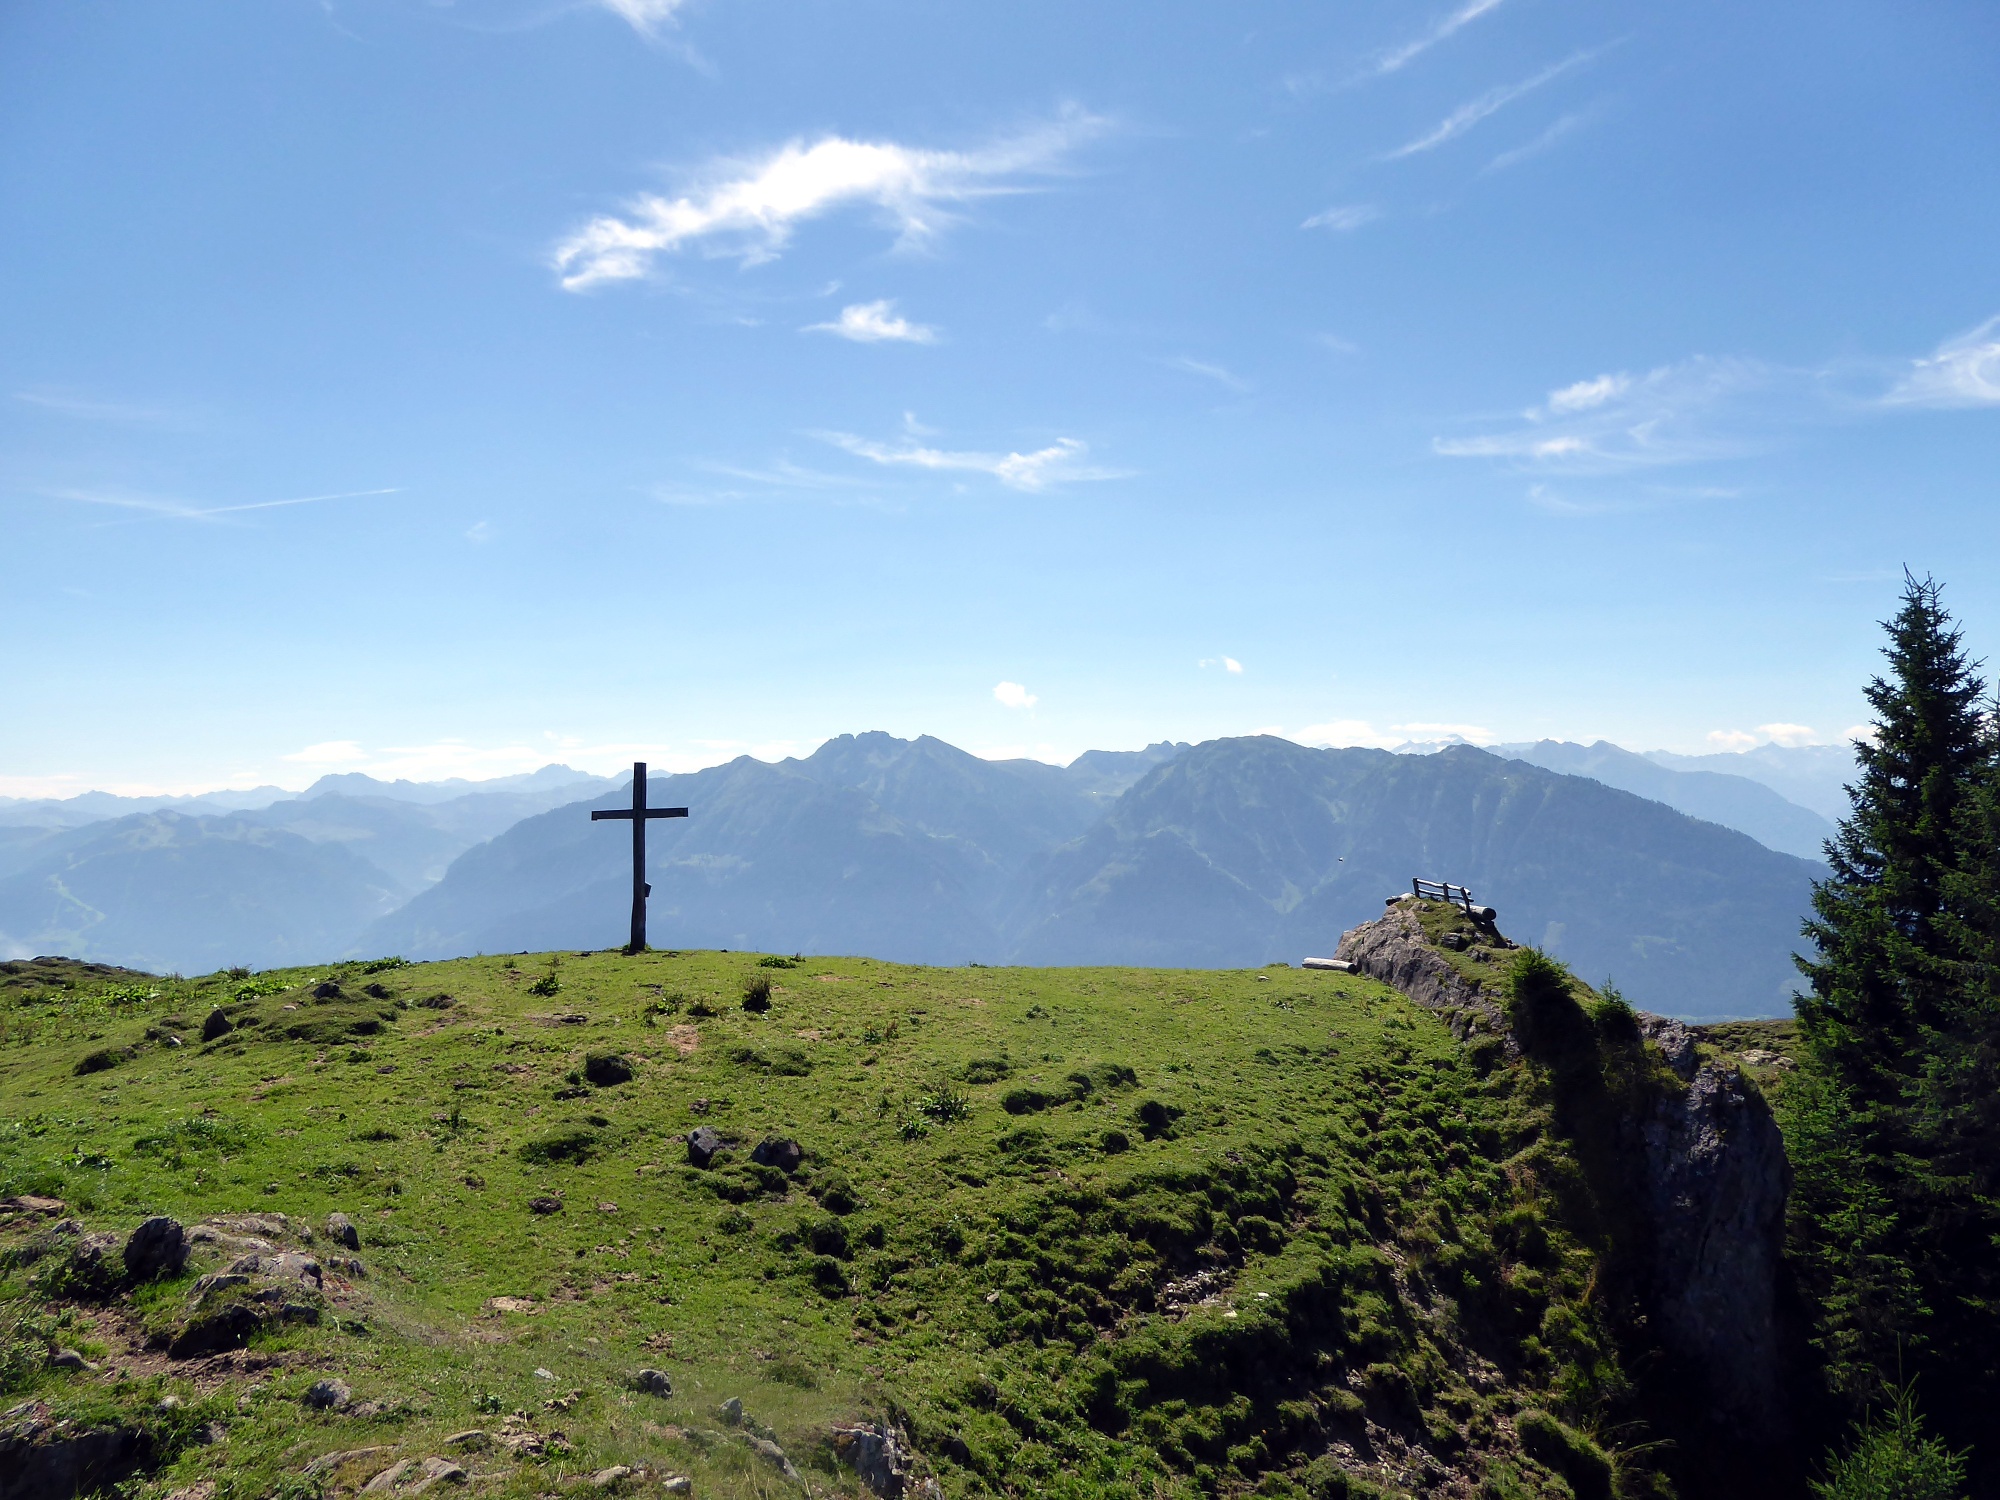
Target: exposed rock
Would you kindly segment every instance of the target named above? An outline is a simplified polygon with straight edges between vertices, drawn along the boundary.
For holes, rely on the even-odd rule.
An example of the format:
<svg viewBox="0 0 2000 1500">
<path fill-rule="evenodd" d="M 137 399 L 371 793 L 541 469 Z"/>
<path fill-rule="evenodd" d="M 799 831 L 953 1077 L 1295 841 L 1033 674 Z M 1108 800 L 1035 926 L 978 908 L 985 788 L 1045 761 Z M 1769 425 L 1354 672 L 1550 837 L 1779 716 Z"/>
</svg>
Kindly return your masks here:
<svg viewBox="0 0 2000 1500">
<path fill-rule="evenodd" d="M 336 1212 L 329 1214 L 325 1226 L 328 1237 L 339 1245 L 351 1250 L 360 1249 L 360 1238 L 354 1222 L 345 1213 Z"/>
<path fill-rule="evenodd" d="M 105 1298 L 115 1294 L 123 1279 L 119 1240 L 115 1234 L 85 1232 L 75 1220 L 63 1220 L 39 1237 L 48 1246 L 42 1255 L 27 1257 L 46 1261 L 38 1275 L 45 1290 L 68 1297 Z"/>
<path fill-rule="evenodd" d="M 215 1008 L 204 1020 L 201 1031 L 202 1041 L 212 1042 L 234 1030 L 235 1026 L 220 1008 Z"/>
<path fill-rule="evenodd" d="M 584 1076 L 593 1084 L 600 1086 L 613 1086 L 630 1081 L 635 1073 L 629 1060 L 620 1054 L 609 1052 L 593 1052 L 586 1055 L 583 1067 Z"/>
<path fill-rule="evenodd" d="M 53 1217 L 61 1214 L 65 1206 L 63 1200 L 32 1195 L 22 1194 L 0 1199 L 0 1212 L 9 1215 L 23 1215 Z"/>
<path fill-rule="evenodd" d="M 1785 1206 L 1792 1176 L 1778 1127 L 1766 1101 L 1732 1068 L 1701 1065 L 1684 1095 L 1663 1099 L 1642 1128 L 1646 1168 L 1645 1199 L 1655 1236 L 1656 1325 L 1664 1345 L 1705 1376 L 1721 1408 L 1746 1432 L 1766 1431 L 1783 1420 L 1777 1304 Z"/>
<path fill-rule="evenodd" d="M 308 1389 L 302 1400 L 307 1407 L 318 1410 L 340 1410 L 350 1406 L 352 1399 L 351 1389 L 345 1383 L 337 1379 L 328 1378 L 318 1381 Z"/>
<path fill-rule="evenodd" d="M 449 1460 L 433 1456 L 420 1461 L 412 1459 L 401 1460 L 375 1476 L 363 1487 L 362 1493 L 391 1494 L 401 1497 L 416 1496 L 439 1484 L 464 1484 L 467 1479 L 466 1470 Z"/>
<path fill-rule="evenodd" d="M 692 1493 L 693 1485 L 691 1478 L 687 1476 L 676 1475 L 667 1477 L 662 1481 L 661 1488 L 666 1493 L 676 1495 L 687 1495 Z"/>
<path fill-rule="evenodd" d="M 1639 1012 L 1638 1019 L 1642 1036 L 1655 1043 L 1674 1072 L 1683 1079 L 1691 1081 L 1694 1077 L 1699 1063 L 1695 1036 L 1688 1026 L 1676 1019 Z"/>
<path fill-rule="evenodd" d="M 631 1467 L 623 1465 L 613 1465 L 596 1472 L 591 1476 L 590 1483 L 594 1488 L 607 1489 L 616 1487 L 633 1477 L 635 1471 Z"/>
<path fill-rule="evenodd" d="M 748 1437 L 744 1439 L 754 1453 L 783 1474 L 788 1482 L 803 1485 L 802 1477 L 778 1444 L 770 1439 L 761 1437 Z"/>
<path fill-rule="evenodd" d="M 726 1424 L 732 1426 L 741 1425 L 744 1420 L 744 1409 L 740 1398 L 732 1397 L 724 1401 L 719 1408 L 719 1415 Z"/>
<path fill-rule="evenodd" d="M 752 1151 L 752 1160 L 757 1164 L 776 1167 L 789 1174 L 797 1171 L 803 1156 L 802 1149 L 795 1140 L 773 1136 L 768 1136 Z"/>
<path fill-rule="evenodd" d="M 243 1275 L 279 1283 L 293 1283 L 316 1292 L 323 1289 L 323 1270 L 316 1258 L 296 1252 L 285 1251 L 273 1252 L 252 1252 L 240 1257 L 229 1266 L 224 1274 Z"/>
<path fill-rule="evenodd" d="M 314 999 L 321 1000 L 339 999 L 343 997 L 343 992 L 339 984 L 331 980 L 321 982 L 314 986 L 310 993 Z"/>
<path fill-rule="evenodd" d="M 374 1446 L 353 1450 L 336 1451 L 321 1456 L 306 1464 L 302 1472 L 308 1477 L 331 1472 L 348 1464 L 379 1456 L 392 1450 L 386 1446 Z"/>
<path fill-rule="evenodd" d="M 909 1478 L 909 1455 L 896 1431 L 885 1424 L 833 1428 L 833 1446 L 836 1456 L 854 1469 L 862 1481 L 878 1497 L 897 1497 L 903 1495 Z"/>
<path fill-rule="evenodd" d="M 671 1381 L 664 1372 L 650 1367 L 637 1371 L 632 1380 L 633 1389 L 660 1397 L 669 1397 L 672 1393 Z"/>
<path fill-rule="evenodd" d="M 94 1371 L 100 1367 L 91 1363 L 77 1350 L 63 1348 L 55 1350 L 50 1356 L 48 1362 L 51 1368 L 82 1372 Z"/>
<path fill-rule="evenodd" d="M 552 1215 L 562 1211 L 562 1203 L 557 1197 L 541 1195 L 528 1200 L 527 1206 L 532 1213 L 539 1215 Z"/>
<path fill-rule="evenodd" d="M 444 1446 L 461 1451 L 472 1452 L 490 1450 L 494 1445 L 491 1435 L 484 1430 L 472 1429 L 447 1436 L 443 1441 Z"/>
<path fill-rule="evenodd" d="M 686 1139 L 688 1161 L 699 1169 L 707 1167 L 719 1151 L 723 1149 L 723 1139 L 712 1127 L 703 1125 L 688 1133 Z"/>
<path fill-rule="evenodd" d="M 116 1484 L 136 1473 L 151 1455 L 142 1432 L 119 1426 L 82 1426 L 56 1417 L 47 1404 L 31 1400 L 0 1414 L 0 1500 L 63 1500 Z"/>
<path fill-rule="evenodd" d="M 144 1283 L 162 1276 L 178 1275 L 185 1267 L 189 1252 L 189 1244 L 182 1224 L 171 1218 L 156 1215 L 143 1221 L 127 1240 L 122 1255 L 128 1277 L 135 1283 Z"/>
<path fill-rule="evenodd" d="M 1482 985 L 1465 977 L 1426 940 L 1414 904 L 1392 903 L 1382 917 L 1344 933 L 1335 956 L 1352 964 L 1356 972 L 1391 985 L 1425 1008 L 1451 1014 L 1454 1034 L 1462 1039 L 1476 1031 L 1501 1036 L 1510 1056 L 1519 1054 L 1498 997 L 1487 993 Z"/>
</svg>

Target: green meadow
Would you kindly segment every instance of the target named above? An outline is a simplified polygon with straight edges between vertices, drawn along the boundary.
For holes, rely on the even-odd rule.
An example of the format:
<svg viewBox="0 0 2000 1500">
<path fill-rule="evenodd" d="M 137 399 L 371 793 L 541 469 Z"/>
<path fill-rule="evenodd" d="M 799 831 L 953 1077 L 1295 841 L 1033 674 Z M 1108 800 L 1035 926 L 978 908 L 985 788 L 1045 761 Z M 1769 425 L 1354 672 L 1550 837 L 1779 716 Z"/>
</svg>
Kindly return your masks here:
<svg viewBox="0 0 2000 1500">
<path fill-rule="evenodd" d="M 643 1470 L 633 1485 L 685 1474 L 703 1495 L 866 1494 L 830 1442 L 836 1424 L 884 1420 L 900 1426 L 943 1495 L 1521 1495 L 1656 1493 L 1642 1445 L 1616 1423 L 1632 1389 L 1606 1334 L 1595 1251 L 1556 1211 L 1568 1158 L 1549 1130 L 1546 1079 L 1371 980 L 1330 972 L 950 969 L 749 953 L 612 953 L 499 956 L 160 979 L 37 961 L 0 978 L 0 1193 L 59 1197 L 90 1228 L 126 1232 L 142 1218 L 281 1213 L 314 1229 L 339 1210 L 359 1226 L 361 1270 L 317 1322 L 259 1333 L 260 1367 L 205 1381 L 142 1344 L 175 1316 L 197 1271 L 100 1302 L 60 1298 L 18 1254 L 0 1287 L 8 1339 L 79 1348 L 97 1372 L 8 1364 L 8 1405 L 33 1396 L 61 1411 L 157 1413 L 162 1395 L 228 1430 L 219 1444 L 162 1431 L 145 1495 L 214 1480 L 222 1497 L 309 1496 L 360 1484 L 366 1464 L 303 1472 L 327 1452 L 437 1455 L 447 1434 L 512 1423 L 548 1438 L 539 1454 L 472 1453 L 462 1460 L 483 1495 L 547 1495 L 613 1464 Z M 797 1467 L 789 1480 L 718 1413 L 732 1397 Z M 359 1411 L 313 1412 L 300 1397 L 329 1375 L 349 1383 Z M 685 1137 L 707 1125 L 727 1143 L 706 1169 L 691 1165 Z M 802 1148 L 794 1171 L 752 1157 L 773 1136 Z M 669 1376 L 670 1396 L 632 1388 L 644 1366 Z M 0 1241 L 22 1246 L 43 1222 L 22 1219 Z"/>
</svg>

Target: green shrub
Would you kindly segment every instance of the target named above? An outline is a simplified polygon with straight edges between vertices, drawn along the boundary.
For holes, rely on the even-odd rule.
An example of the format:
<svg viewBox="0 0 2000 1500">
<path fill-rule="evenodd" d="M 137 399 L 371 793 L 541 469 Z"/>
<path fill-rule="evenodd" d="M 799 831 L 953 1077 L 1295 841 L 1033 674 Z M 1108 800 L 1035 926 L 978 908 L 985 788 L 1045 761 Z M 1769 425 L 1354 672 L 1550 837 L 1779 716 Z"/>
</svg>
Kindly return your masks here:
<svg viewBox="0 0 2000 1500">
<path fill-rule="evenodd" d="M 966 1119 L 971 1113 L 971 1101 L 964 1092 L 947 1084 L 941 1084 L 919 1098 L 917 1106 L 919 1113 L 939 1124 L 951 1124 Z"/>
<path fill-rule="evenodd" d="M 1827 1477 L 1810 1486 L 1819 1500 L 1959 1500 L 1963 1496 L 1967 1455 L 1950 1451 L 1941 1441 L 1927 1437 L 1915 1403 L 1913 1386 L 1903 1387 L 1886 1410 L 1857 1426 L 1845 1455 L 1828 1455 Z"/>
<path fill-rule="evenodd" d="M 771 1007 L 772 985 L 768 976 L 761 974 L 747 976 L 742 985 L 742 1005 L 744 1010 L 759 1013 L 768 1011 Z"/>
<path fill-rule="evenodd" d="M 1579 1500 L 1612 1500 L 1612 1465 L 1607 1455 L 1590 1437 L 1564 1424 L 1544 1410 L 1528 1409 L 1517 1414 L 1515 1424 L 1525 1453 L 1561 1475 L 1570 1485 Z"/>
</svg>

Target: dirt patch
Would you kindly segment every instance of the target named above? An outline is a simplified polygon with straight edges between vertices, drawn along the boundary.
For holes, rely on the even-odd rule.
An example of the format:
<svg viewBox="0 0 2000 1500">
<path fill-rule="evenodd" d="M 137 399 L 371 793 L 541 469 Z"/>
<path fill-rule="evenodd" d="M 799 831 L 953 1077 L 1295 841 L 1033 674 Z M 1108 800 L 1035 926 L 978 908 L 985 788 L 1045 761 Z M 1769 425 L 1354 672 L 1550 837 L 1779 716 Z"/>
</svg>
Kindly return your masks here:
<svg viewBox="0 0 2000 1500">
<path fill-rule="evenodd" d="M 691 1056 L 698 1049 L 700 1038 L 698 1028 L 691 1024 L 684 1023 L 669 1028 L 664 1039 L 674 1047 L 681 1057 Z"/>
</svg>

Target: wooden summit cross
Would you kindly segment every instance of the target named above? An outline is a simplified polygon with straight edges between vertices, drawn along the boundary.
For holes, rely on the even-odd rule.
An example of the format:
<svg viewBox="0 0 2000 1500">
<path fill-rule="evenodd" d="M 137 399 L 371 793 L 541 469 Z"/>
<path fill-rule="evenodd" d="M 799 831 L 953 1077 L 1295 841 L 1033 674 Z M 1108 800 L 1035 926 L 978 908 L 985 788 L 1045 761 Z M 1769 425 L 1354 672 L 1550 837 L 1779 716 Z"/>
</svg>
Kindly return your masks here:
<svg viewBox="0 0 2000 1500">
<path fill-rule="evenodd" d="M 656 808 L 647 806 L 647 770 L 645 762 L 636 762 L 633 768 L 631 809 L 592 810 L 592 821 L 629 819 L 632 823 L 632 895 L 630 941 L 626 952 L 636 954 L 646 951 L 646 900 L 651 890 L 645 878 L 645 825 L 649 819 L 684 818 L 690 814 L 686 807 Z"/>
</svg>

